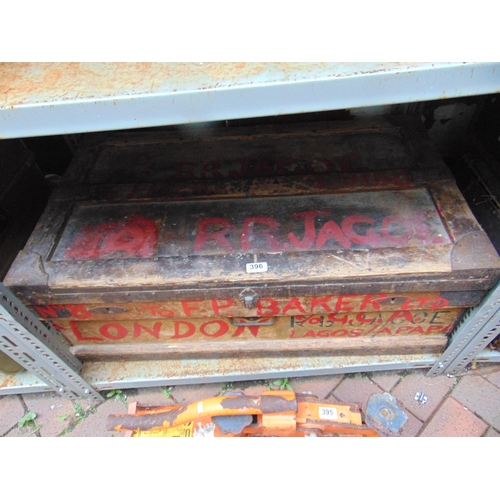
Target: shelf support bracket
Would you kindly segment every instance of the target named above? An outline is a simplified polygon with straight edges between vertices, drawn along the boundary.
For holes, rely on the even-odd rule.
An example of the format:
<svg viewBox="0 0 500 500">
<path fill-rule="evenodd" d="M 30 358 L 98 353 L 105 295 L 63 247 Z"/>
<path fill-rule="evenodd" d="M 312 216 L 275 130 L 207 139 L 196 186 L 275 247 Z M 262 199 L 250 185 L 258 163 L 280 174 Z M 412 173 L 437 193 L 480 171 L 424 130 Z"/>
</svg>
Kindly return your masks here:
<svg viewBox="0 0 500 500">
<path fill-rule="evenodd" d="M 0 282 L 0 350 L 37 377 L 60 395 L 69 399 L 86 399 L 101 402 L 105 401 L 103 397 L 79 375 L 84 365 L 69 352 L 69 344 L 59 332 L 42 324 L 13 294 L 4 284 Z"/>
<path fill-rule="evenodd" d="M 500 332 L 500 281 L 491 289 L 479 305 L 468 310 L 457 325 L 452 335 L 450 344 L 428 373 L 427 376 L 434 376 L 443 374 L 458 375 L 464 371 L 466 367 Z"/>
</svg>

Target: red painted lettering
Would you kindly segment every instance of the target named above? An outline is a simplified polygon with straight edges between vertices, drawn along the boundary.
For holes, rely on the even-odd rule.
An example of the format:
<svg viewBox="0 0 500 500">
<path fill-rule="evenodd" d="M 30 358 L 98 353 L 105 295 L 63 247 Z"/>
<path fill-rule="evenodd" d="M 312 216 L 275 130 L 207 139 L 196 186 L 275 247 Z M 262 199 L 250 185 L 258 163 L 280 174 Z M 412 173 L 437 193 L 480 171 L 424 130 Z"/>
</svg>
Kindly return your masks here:
<svg viewBox="0 0 500 500">
<path fill-rule="evenodd" d="M 332 210 L 325 210 L 319 211 L 314 211 L 300 212 L 292 215 L 293 218 L 304 220 L 305 226 L 303 239 L 299 240 L 292 232 L 288 233 L 288 238 L 292 244 L 297 248 L 305 250 L 309 249 L 313 244 L 316 238 L 315 221 L 315 217 L 323 217 L 329 214 Z"/>
<path fill-rule="evenodd" d="M 411 225 L 417 237 L 422 243 L 427 244 L 444 244 L 448 242 L 444 236 L 439 235 L 433 236 L 431 228 L 427 222 L 426 223 L 428 216 L 434 215 L 433 212 L 421 212 L 414 215 L 407 220 Z"/>
<path fill-rule="evenodd" d="M 392 331 L 388 328 L 387 327 L 377 331 L 376 333 L 378 334 L 387 333 L 388 335 L 392 335 Z"/>
<path fill-rule="evenodd" d="M 408 332 L 414 329 L 414 327 L 412 326 L 401 326 L 396 329 L 395 334 L 399 334 L 401 333 Z"/>
<path fill-rule="evenodd" d="M 335 310 L 338 312 L 348 311 L 352 311 L 355 307 L 349 307 L 353 304 L 346 299 L 349 297 L 355 297 L 355 295 L 349 294 L 347 295 L 341 295 L 339 296 L 335 306 Z"/>
<path fill-rule="evenodd" d="M 155 311 L 156 314 L 161 317 L 172 317 L 176 314 L 174 312 L 166 308 L 162 307 L 158 307 Z"/>
<path fill-rule="evenodd" d="M 404 310 L 408 310 L 415 309 L 415 307 L 411 305 L 413 301 L 413 298 L 409 298 L 402 304 L 401 309 Z"/>
<path fill-rule="evenodd" d="M 439 325 L 432 325 L 428 326 L 425 333 L 428 334 L 435 332 L 436 333 L 441 332 L 443 329 L 443 327 Z"/>
<path fill-rule="evenodd" d="M 317 297 L 312 297 L 310 312 L 314 312 L 315 307 L 321 307 L 327 312 L 332 312 L 332 310 L 326 302 L 333 298 L 332 294 L 331 296 Z"/>
<path fill-rule="evenodd" d="M 172 338 L 176 339 L 177 338 L 186 338 L 192 336 L 195 332 L 195 325 L 189 322 L 183 321 L 175 321 L 174 324 L 174 334 Z M 183 327 L 184 327 L 188 330 L 183 333 L 181 333 L 182 326 Z"/>
<path fill-rule="evenodd" d="M 141 216 L 135 215 L 128 220 L 117 223 L 111 232 L 105 235 L 101 248 L 99 252 L 99 256 L 106 255 L 116 252 L 122 252 L 144 258 L 152 257 L 154 253 L 154 249 L 158 237 L 156 224 L 151 220 Z"/>
<path fill-rule="evenodd" d="M 424 331 L 422 327 L 421 326 L 415 327 L 409 332 L 413 334 L 414 333 L 424 334 Z"/>
<path fill-rule="evenodd" d="M 230 253 L 234 251 L 234 247 L 229 240 L 227 236 L 235 226 L 229 220 L 222 218 L 204 218 L 199 223 L 194 248 L 195 251 L 201 251 L 202 249 L 208 241 L 214 241 L 217 245 Z"/>
<path fill-rule="evenodd" d="M 292 298 L 283 309 L 283 314 L 284 314 L 291 310 L 297 310 L 301 312 L 302 313 L 306 313 L 305 309 L 304 308 L 301 304 L 299 299 L 297 298 Z"/>
<path fill-rule="evenodd" d="M 431 309 L 440 309 L 449 306 L 449 301 L 445 298 L 441 297 L 437 297 L 432 303 L 429 307 Z"/>
<path fill-rule="evenodd" d="M 315 337 L 315 332 L 311 330 L 307 332 L 304 336 L 305 337 Z"/>
<path fill-rule="evenodd" d="M 83 320 L 93 318 L 94 316 L 93 314 L 86 309 L 85 305 L 66 305 L 67 310 L 69 311 L 72 317 Z"/>
<path fill-rule="evenodd" d="M 414 320 L 413 314 L 408 311 L 396 311 L 388 318 L 387 323 L 398 323 L 402 322 L 396 320 L 403 320 L 412 323 Z"/>
<path fill-rule="evenodd" d="M 162 323 L 158 322 L 153 324 L 153 329 L 150 329 L 145 326 L 138 323 L 134 323 L 134 331 L 133 335 L 135 339 L 136 338 L 140 336 L 142 331 L 143 330 L 153 336 L 154 338 L 159 339 L 160 332 L 162 324 Z"/>
<path fill-rule="evenodd" d="M 213 311 L 216 316 L 220 315 L 220 310 L 228 308 L 232 306 L 234 302 L 233 299 L 229 299 L 217 300 L 213 299 L 215 300 L 212 300 L 212 307 Z"/>
<path fill-rule="evenodd" d="M 347 237 L 354 243 L 362 245 L 367 245 L 376 248 L 383 246 L 383 240 L 381 236 L 372 229 L 368 229 L 364 235 L 357 233 L 354 229 L 354 224 L 369 224 L 373 225 L 376 221 L 374 219 L 367 217 L 354 215 L 345 218 L 342 222 L 342 230 Z"/>
<path fill-rule="evenodd" d="M 212 320 L 201 325 L 200 330 L 202 334 L 209 337 L 216 338 L 221 336 L 225 334 L 229 330 L 229 326 L 226 322 L 219 320 Z M 212 328 L 210 326 L 215 325 L 219 328 L 215 332 L 211 332 Z"/>
<path fill-rule="evenodd" d="M 317 338 L 318 337 L 329 337 L 330 335 L 330 331 L 328 330 L 321 330 L 316 333 Z"/>
<path fill-rule="evenodd" d="M 249 217 L 244 220 L 242 233 L 241 236 L 241 247 L 243 252 L 257 251 L 262 250 L 281 252 L 281 247 L 279 243 L 271 233 L 271 231 L 276 230 L 280 225 L 275 219 L 268 217 Z M 255 227 L 256 224 L 266 225 L 267 227 L 256 232 Z M 258 241 L 263 239 L 263 241 Z"/>
<path fill-rule="evenodd" d="M 392 216 L 388 217 L 385 217 L 382 222 L 382 234 L 386 241 L 394 246 L 406 246 L 411 239 L 413 234 L 412 228 L 406 225 L 406 220 L 404 217 L 396 216 Z M 391 225 L 396 226 L 396 229 L 392 229 Z"/>
<path fill-rule="evenodd" d="M 66 258 L 84 259 L 97 258 L 99 255 L 99 247 L 104 237 L 104 232 L 112 229 L 112 224 L 108 224 L 106 225 L 100 225 L 95 227 L 85 228 L 76 234 L 71 243 L 71 245 L 65 253 Z"/>
<path fill-rule="evenodd" d="M 111 223 L 106 223 L 91 227 L 86 227 L 77 234 L 65 254 L 67 258 L 83 259 L 90 258 L 96 258 L 116 252 L 122 252 L 144 258 L 153 256 L 158 237 L 158 232 L 155 222 L 150 219 L 137 215 L 135 215 L 129 219 Z"/>
<path fill-rule="evenodd" d="M 428 313 L 425 311 L 418 311 L 413 314 L 413 323 L 417 324 L 425 322 L 428 316 Z"/>
<path fill-rule="evenodd" d="M 238 326 L 235 332 L 232 336 L 233 337 L 237 337 L 243 334 L 245 330 L 247 328 L 253 337 L 257 337 L 259 332 L 259 326 Z"/>
<path fill-rule="evenodd" d="M 153 305 L 146 305 L 139 307 L 139 310 L 149 312 L 152 316 L 156 316 L 157 314 L 157 307 L 159 306 Z"/>
<path fill-rule="evenodd" d="M 354 329 L 350 332 L 348 333 L 348 337 L 358 337 L 364 333 L 364 330 L 359 328 L 358 329 Z"/>
<path fill-rule="evenodd" d="M 325 244 L 330 239 L 334 240 L 344 248 L 348 249 L 351 245 L 351 243 L 344 233 L 342 231 L 338 225 L 333 221 L 327 221 L 323 226 L 319 232 L 316 244 L 316 248 L 322 248 Z"/>
<path fill-rule="evenodd" d="M 126 337 L 129 331 L 123 325 L 119 324 L 110 323 L 104 325 L 99 328 L 99 332 L 105 337 L 112 340 L 120 340 Z M 112 330 L 116 330 L 113 334 Z"/>
<path fill-rule="evenodd" d="M 50 306 L 35 306 L 36 311 L 38 312 L 41 318 L 52 318 L 65 317 L 64 312 L 66 312 L 65 306 L 61 305 L 52 305 Z M 59 315 L 58 312 L 59 311 L 63 312 L 63 314 Z"/>
<path fill-rule="evenodd" d="M 71 329 L 77 340 L 82 341 L 89 341 L 102 342 L 103 340 L 102 338 L 98 337 L 84 337 L 82 333 L 79 331 L 78 326 L 78 322 L 72 321 L 70 321 L 69 324 Z"/>
<path fill-rule="evenodd" d="M 260 299 L 256 302 L 257 314 L 259 316 L 272 315 L 276 315 L 280 313 L 280 310 L 278 306 L 278 302 L 273 299 Z"/>
<path fill-rule="evenodd" d="M 429 302 L 433 300 L 430 298 L 419 298 L 418 301 L 418 303 L 420 307 L 423 307 Z"/>
<path fill-rule="evenodd" d="M 345 315 L 338 317 L 338 315 L 334 313 L 335 314 L 329 314 L 328 317 L 329 321 L 336 323 L 346 324 L 349 316 Z"/>
<path fill-rule="evenodd" d="M 376 318 L 367 318 L 365 317 L 365 313 L 358 313 L 356 316 L 356 320 L 361 323 L 372 324 L 375 320 L 376 322 Z"/>
<path fill-rule="evenodd" d="M 195 306 L 191 306 L 190 304 L 195 303 L 200 303 L 204 301 L 198 300 L 183 300 L 185 301 L 181 301 L 184 311 L 187 317 L 191 317 L 191 311 L 195 311 L 200 309 L 201 308 Z"/>
<path fill-rule="evenodd" d="M 380 294 L 378 295 L 365 295 L 360 305 L 360 311 L 364 311 L 366 308 L 370 306 L 373 310 L 378 311 L 380 311 L 380 306 L 379 302 L 386 299 L 388 295 L 384 294 Z"/>
<path fill-rule="evenodd" d="M 347 335 L 348 331 L 349 330 L 341 329 L 343 330 L 338 330 L 332 331 L 330 335 L 333 337 L 334 336 L 343 336 Z"/>
</svg>

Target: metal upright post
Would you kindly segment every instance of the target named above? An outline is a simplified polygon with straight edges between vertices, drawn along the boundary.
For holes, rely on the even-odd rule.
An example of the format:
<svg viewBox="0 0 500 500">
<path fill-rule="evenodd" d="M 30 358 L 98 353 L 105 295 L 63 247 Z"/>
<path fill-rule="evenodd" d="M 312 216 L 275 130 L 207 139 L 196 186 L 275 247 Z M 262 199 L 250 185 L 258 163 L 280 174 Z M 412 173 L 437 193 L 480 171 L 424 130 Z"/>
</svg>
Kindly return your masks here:
<svg viewBox="0 0 500 500">
<path fill-rule="evenodd" d="M 455 329 L 449 346 L 428 373 L 428 377 L 443 374 L 457 375 L 464 370 L 468 363 L 472 362 L 477 355 L 499 334 L 500 328 L 500 281 L 485 297 L 479 305 L 467 311 Z"/>
<path fill-rule="evenodd" d="M 44 326 L 1 282 L 0 284 L 0 349 L 62 396 L 72 399 L 84 398 L 99 401 L 104 400 L 95 389 L 78 375 L 83 366 L 81 362 L 69 352 L 69 345 L 59 332 Z"/>
</svg>

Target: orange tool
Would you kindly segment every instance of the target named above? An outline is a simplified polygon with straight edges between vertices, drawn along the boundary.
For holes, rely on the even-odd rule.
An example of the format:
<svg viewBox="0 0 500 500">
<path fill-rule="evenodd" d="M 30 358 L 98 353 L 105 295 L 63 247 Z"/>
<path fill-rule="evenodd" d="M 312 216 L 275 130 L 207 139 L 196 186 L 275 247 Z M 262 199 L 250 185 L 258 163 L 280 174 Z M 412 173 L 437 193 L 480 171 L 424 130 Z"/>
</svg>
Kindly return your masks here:
<svg viewBox="0 0 500 500">
<path fill-rule="evenodd" d="M 319 400 L 314 396 L 297 394 L 293 391 L 264 391 L 261 396 L 249 396 L 239 392 L 228 392 L 221 396 L 206 399 L 183 406 L 139 407 L 136 402 L 129 405 L 129 413 L 122 415 L 109 415 L 107 422 L 108 430 L 121 431 L 132 437 L 158 437 L 162 436 L 195 437 L 288 436 L 292 437 L 315 436 L 349 436 L 372 437 L 380 436 L 377 432 L 366 425 L 361 411 L 357 405 L 333 404 L 329 401 Z"/>
</svg>

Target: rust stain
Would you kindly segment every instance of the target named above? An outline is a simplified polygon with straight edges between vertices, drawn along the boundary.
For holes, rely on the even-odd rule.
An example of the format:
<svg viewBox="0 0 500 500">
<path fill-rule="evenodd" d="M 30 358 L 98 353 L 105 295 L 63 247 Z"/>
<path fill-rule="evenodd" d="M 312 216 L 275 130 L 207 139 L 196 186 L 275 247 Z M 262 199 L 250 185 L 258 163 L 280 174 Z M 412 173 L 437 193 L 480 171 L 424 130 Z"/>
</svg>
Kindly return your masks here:
<svg viewBox="0 0 500 500">
<path fill-rule="evenodd" d="M 71 63 L 0 63 L 0 107 L 10 107 L 24 104 L 60 101 L 75 99 L 113 97 L 117 95 L 149 94 L 160 89 L 170 91 L 212 89 L 231 86 L 237 84 L 254 82 L 256 78 L 267 83 L 286 80 L 295 81 L 316 76 L 348 76 L 356 73 L 355 63 L 249 63 L 245 62 L 225 63 L 212 62 L 160 63 Z M 390 68 L 392 64 L 380 63 L 368 72 L 380 72 Z M 335 68 L 342 65 L 344 70 L 341 74 Z"/>
</svg>

